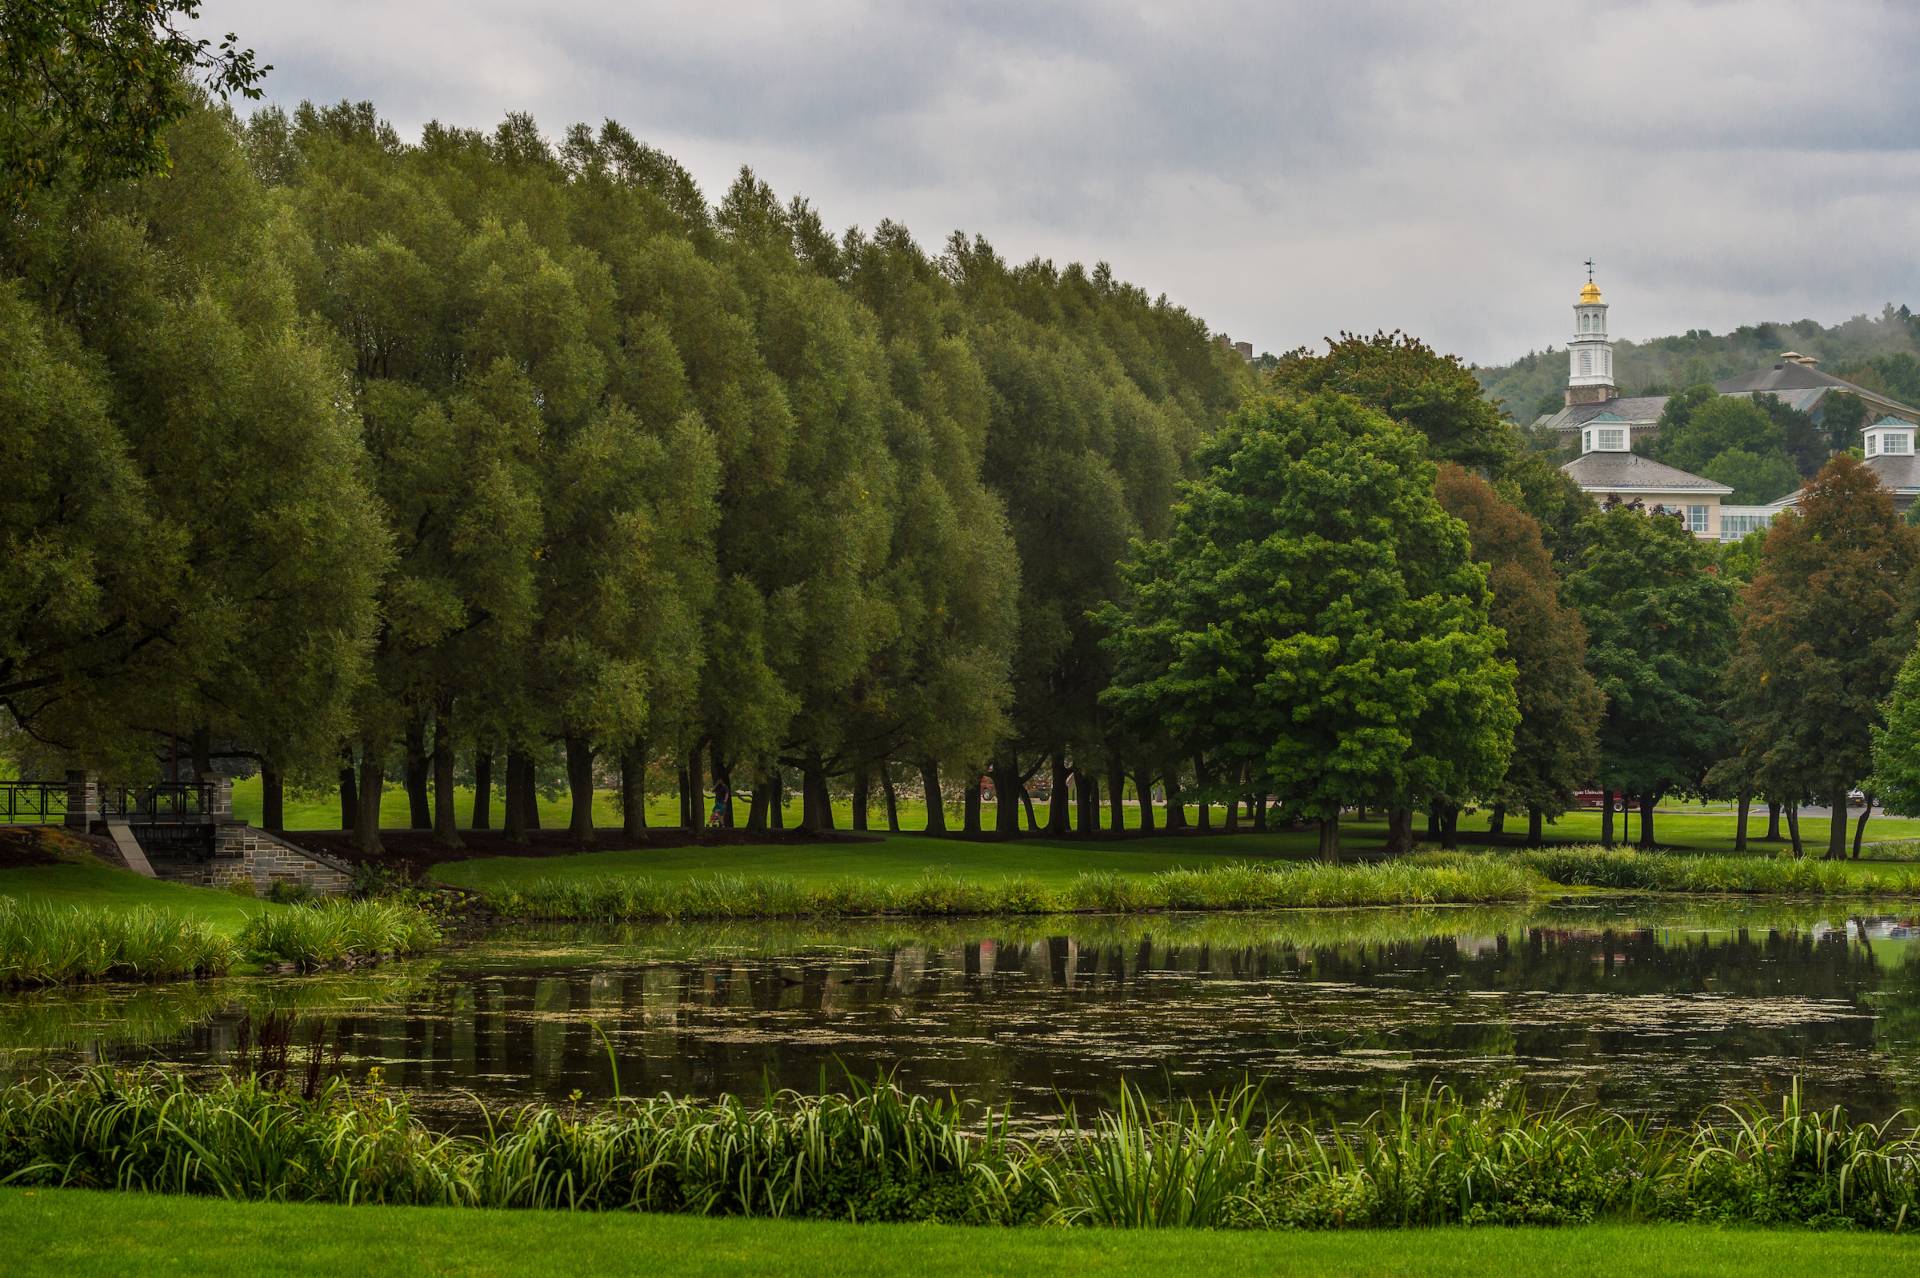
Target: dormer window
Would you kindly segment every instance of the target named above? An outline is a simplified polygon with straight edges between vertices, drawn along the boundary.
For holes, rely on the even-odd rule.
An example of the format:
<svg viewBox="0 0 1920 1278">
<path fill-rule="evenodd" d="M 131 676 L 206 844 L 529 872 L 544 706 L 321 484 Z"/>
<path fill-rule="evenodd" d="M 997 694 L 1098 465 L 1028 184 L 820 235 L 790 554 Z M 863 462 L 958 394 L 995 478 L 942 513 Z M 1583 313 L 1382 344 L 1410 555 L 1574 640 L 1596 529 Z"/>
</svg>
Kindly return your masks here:
<svg viewBox="0 0 1920 1278">
<path fill-rule="evenodd" d="M 1879 433 L 1869 433 L 1866 438 L 1865 445 L 1865 456 L 1870 457 L 1878 456 Z"/>
<path fill-rule="evenodd" d="M 1626 441 L 1626 432 L 1624 427 L 1603 427 L 1598 430 L 1598 450 L 1603 451 L 1625 451 L 1627 446 Z"/>
<path fill-rule="evenodd" d="M 1883 438 L 1881 451 L 1886 454 L 1912 454 L 1912 440 L 1910 435 L 1904 432 L 1887 432 Z"/>
<path fill-rule="evenodd" d="M 1583 432 L 1582 452 L 1593 452 L 1594 432 L 1590 427 Z"/>
<path fill-rule="evenodd" d="M 1893 455 L 1910 456 L 1915 453 L 1914 436 L 1917 427 L 1912 423 L 1890 416 L 1884 416 L 1868 427 L 1864 433 L 1864 455 L 1868 458 Z"/>
</svg>

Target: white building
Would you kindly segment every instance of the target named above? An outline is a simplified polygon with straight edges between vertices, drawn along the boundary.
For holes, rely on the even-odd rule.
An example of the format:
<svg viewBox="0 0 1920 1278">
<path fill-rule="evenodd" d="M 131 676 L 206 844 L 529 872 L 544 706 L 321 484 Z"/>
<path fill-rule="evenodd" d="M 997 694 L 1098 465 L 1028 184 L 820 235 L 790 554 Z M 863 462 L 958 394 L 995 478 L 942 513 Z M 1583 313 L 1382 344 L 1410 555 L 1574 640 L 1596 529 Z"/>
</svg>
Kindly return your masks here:
<svg viewBox="0 0 1920 1278">
<path fill-rule="evenodd" d="M 1613 381 L 1612 346 L 1606 328 L 1607 305 L 1590 275 L 1574 306 L 1575 332 L 1568 344 L 1569 373 L 1563 409 L 1536 420 L 1536 426 L 1557 430 L 1580 454 L 1561 468 L 1602 505 L 1626 504 L 1678 516 L 1702 539 L 1736 540 L 1769 524 L 1777 513 L 1798 503 L 1800 490 L 1763 506 L 1738 506 L 1724 503 L 1733 488 L 1633 453 L 1633 443 L 1655 432 L 1668 396 L 1621 397 Z M 1770 394 L 1819 421 L 1826 397 L 1841 390 L 1856 395 L 1881 416 L 1865 430 L 1864 459 L 1893 494 L 1896 509 L 1904 513 L 1920 495 L 1920 459 L 1915 456 L 1915 431 L 1920 411 L 1821 371 L 1815 358 L 1787 351 L 1772 368 L 1715 383 L 1715 390 L 1726 395 Z"/>
</svg>

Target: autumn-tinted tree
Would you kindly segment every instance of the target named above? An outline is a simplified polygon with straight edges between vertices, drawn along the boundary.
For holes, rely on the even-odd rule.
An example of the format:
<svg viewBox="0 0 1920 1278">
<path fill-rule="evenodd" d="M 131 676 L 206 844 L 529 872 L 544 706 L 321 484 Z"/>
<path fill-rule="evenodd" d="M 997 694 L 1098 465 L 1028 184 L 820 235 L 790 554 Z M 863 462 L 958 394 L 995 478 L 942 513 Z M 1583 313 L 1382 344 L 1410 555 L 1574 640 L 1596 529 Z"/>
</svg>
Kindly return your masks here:
<svg viewBox="0 0 1920 1278">
<path fill-rule="evenodd" d="M 1605 787 L 1639 796 L 1641 845 L 1653 846 L 1653 807 L 1662 794 L 1698 787 L 1721 745 L 1726 730 L 1718 712 L 1718 683 L 1733 644 L 1732 589 L 1715 571 L 1713 552 L 1674 519 L 1622 507 L 1594 513 L 1583 526 L 1584 546 L 1577 569 L 1567 580 L 1566 597 L 1579 610 L 1588 630 L 1587 665 L 1608 702 L 1599 737 L 1598 778 Z"/>
<path fill-rule="evenodd" d="M 1605 703 L 1585 665 L 1586 631 L 1579 615 L 1559 602 L 1559 582 L 1535 521 L 1500 497 L 1492 487 L 1456 465 L 1441 466 L 1435 492 L 1443 508 L 1467 525 L 1474 559 L 1486 566 L 1492 596 L 1488 619 L 1505 634 L 1505 654 L 1515 665 L 1519 717 L 1510 764 L 1498 784 L 1481 797 L 1501 806 L 1529 811 L 1529 845 L 1540 844 L 1543 820 L 1559 816 L 1571 803 L 1574 790 L 1592 779 L 1597 761 L 1597 734 Z"/>
<path fill-rule="evenodd" d="M 1340 809 L 1355 804 L 1410 806 L 1416 796 L 1473 794 L 1492 788 L 1507 769 L 1516 720 L 1513 666 L 1497 656 L 1498 634 L 1488 622 L 1486 574 L 1470 557 L 1465 527 L 1440 507 L 1418 434 L 1343 395 L 1321 394 L 1306 400 L 1265 399 L 1248 405 L 1196 457 L 1201 476 L 1185 488 L 1166 539 L 1138 542 L 1125 571 L 1129 593 L 1102 615 L 1120 671 L 1105 700 L 1129 720 L 1161 722 L 1176 739 L 1205 740 L 1215 773 L 1247 771 L 1254 786 L 1278 796 L 1290 813 L 1319 822 L 1321 854 L 1338 856 Z"/>
<path fill-rule="evenodd" d="M 1742 598 L 1739 646 L 1729 670 L 1738 731 L 1759 756 L 1758 773 L 1771 793 L 1822 796 L 1834 810 L 1827 855 L 1845 855 L 1847 794 L 1872 771 L 1873 729 L 1913 635 L 1902 615 L 1914 568 L 1920 559 L 1920 536 L 1895 517 L 1891 496 L 1865 464 L 1842 454 L 1833 458 L 1809 484 L 1798 507 L 1777 516 L 1767 537 L 1759 570 Z"/>
</svg>

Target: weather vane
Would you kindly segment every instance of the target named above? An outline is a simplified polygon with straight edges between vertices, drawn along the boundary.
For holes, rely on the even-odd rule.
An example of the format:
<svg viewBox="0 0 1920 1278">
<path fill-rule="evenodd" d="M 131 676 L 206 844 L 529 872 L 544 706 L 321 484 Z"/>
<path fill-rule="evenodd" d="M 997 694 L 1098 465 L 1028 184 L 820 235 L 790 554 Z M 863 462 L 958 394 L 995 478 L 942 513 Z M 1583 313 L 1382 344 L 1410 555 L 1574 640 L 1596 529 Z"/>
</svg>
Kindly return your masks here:
<svg viewBox="0 0 1920 1278">
<path fill-rule="evenodd" d="M 1593 259 L 1589 257 L 1584 264 L 1587 271 L 1589 282 L 1593 282 L 1594 263 Z"/>
</svg>

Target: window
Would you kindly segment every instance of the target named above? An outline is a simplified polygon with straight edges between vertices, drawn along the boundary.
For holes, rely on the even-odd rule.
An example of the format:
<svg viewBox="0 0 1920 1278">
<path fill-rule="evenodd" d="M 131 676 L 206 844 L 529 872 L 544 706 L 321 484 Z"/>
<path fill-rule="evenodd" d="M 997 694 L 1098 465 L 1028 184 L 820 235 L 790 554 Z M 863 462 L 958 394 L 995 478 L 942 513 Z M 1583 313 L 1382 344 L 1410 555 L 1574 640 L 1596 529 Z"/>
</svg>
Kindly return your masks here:
<svg viewBox="0 0 1920 1278">
<path fill-rule="evenodd" d="M 1593 450 L 1593 437 L 1594 433 L 1590 427 L 1583 432 L 1582 452 L 1590 452 Z"/>
<path fill-rule="evenodd" d="M 1579 363 L 1580 367 L 1580 374 L 1584 376 L 1592 374 L 1592 351 L 1583 349 L 1580 353 Z"/>
<path fill-rule="evenodd" d="M 1708 506 L 1699 504 L 1687 506 L 1687 525 L 1690 531 L 1696 534 L 1705 534 L 1708 530 Z"/>
<path fill-rule="evenodd" d="M 1598 432 L 1599 442 L 1599 448 L 1604 451 L 1622 451 L 1626 450 L 1625 429 L 1620 427 L 1603 428 Z"/>
<path fill-rule="evenodd" d="M 1768 527 L 1771 520 L 1771 514 L 1751 513 L 1728 513 L 1723 510 L 1720 522 L 1720 539 L 1724 541 L 1736 541 L 1754 531 Z"/>
<path fill-rule="evenodd" d="M 1890 432 L 1883 437 L 1881 452 L 1885 454 L 1912 454 L 1912 438 L 1903 432 Z"/>
</svg>

